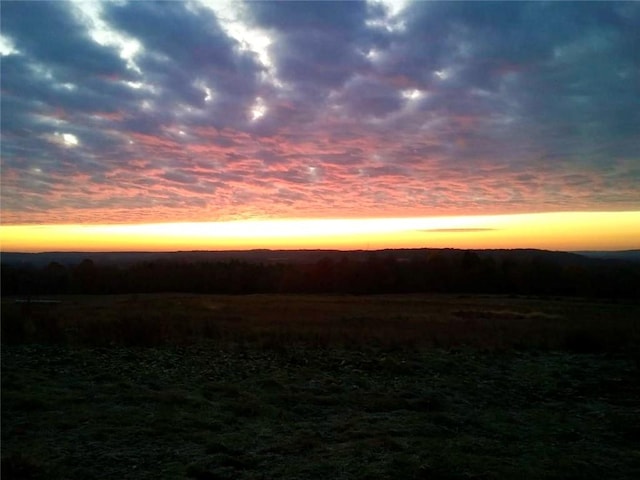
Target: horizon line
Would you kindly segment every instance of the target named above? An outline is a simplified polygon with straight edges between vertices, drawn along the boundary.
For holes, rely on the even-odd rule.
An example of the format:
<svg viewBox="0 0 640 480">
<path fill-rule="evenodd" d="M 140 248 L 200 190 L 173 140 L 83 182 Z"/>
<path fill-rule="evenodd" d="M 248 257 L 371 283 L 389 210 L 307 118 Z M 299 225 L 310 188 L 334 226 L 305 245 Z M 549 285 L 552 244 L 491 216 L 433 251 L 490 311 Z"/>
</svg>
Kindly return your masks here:
<svg viewBox="0 0 640 480">
<path fill-rule="evenodd" d="M 274 249 L 281 250 L 370 250 L 408 248 L 514 249 L 529 248 L 564 251 L 610 251 L 640 248 L 640 211 L 616 212 L 570 212 L 434 217 L 420 217 L 305 219 L 253 219 L 218 222 L 178 222 L 131 224 L 57 224 L 3 225 L 0 229 L 0 252 L 92 251 L 221 251 Z"/>
</svg>

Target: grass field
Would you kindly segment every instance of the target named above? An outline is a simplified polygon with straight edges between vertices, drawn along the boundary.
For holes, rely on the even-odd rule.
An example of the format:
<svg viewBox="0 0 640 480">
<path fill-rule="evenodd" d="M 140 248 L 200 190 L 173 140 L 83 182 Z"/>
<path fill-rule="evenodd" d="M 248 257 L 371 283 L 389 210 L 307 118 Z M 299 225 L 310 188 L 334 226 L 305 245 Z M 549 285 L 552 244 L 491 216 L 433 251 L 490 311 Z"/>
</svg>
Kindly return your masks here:
<svg viewBox="0 0 640 480">
<path fill-rule="evenodd" d="M 21 305 L 4 298 L 2 308 L 2 479 L 16 478 L 379 479 L 534 479 L 640 479 L 640 305 L 576 300 L 465 296 L 237 296 L 143 295 L 133 296 L 57 297 L 62 303 Z"/>
</svg>

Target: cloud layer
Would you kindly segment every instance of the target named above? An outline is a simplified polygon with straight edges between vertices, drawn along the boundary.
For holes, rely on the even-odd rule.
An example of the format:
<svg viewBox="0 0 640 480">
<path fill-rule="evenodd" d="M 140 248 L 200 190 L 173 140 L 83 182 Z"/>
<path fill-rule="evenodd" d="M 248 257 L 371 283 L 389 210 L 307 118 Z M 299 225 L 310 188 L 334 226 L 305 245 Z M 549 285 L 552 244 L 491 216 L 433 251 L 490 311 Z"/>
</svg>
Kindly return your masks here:
<svg viewBox="0 0 640 480">
<path fill-rule="evenodd" d="M 250 2 L 246 3 L 154 2 L 2 2 L 1 85 L 2 223 L 87 223 L 227 220 L 236 218 L 412 216 L 560 211 L 639 209 L 640 202 L 640 4 L 633 2 L 470 2 L 415 2 L 398 9 L 389 4 L 372 2 Z"/>
</svg>

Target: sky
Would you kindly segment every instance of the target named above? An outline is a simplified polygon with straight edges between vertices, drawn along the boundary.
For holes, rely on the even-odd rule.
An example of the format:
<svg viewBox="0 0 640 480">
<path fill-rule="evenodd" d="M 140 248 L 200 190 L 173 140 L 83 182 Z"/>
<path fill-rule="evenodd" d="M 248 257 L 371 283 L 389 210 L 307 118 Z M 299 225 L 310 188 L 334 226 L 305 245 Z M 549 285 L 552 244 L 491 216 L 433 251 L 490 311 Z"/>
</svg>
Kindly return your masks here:
<svg viewBox="0 0 640 480">
<path fill-rule="evenodd" d="M 584 248 L 613 249 L 640 247 L 640 2 L 284 2 L 172 1 L 168 2 L 2 1 L 0 5 L 1 105 L 1 213 L 3 250 L 220 248 L 274 246 L 362 248 L 425 246 Z"/>
</svg>

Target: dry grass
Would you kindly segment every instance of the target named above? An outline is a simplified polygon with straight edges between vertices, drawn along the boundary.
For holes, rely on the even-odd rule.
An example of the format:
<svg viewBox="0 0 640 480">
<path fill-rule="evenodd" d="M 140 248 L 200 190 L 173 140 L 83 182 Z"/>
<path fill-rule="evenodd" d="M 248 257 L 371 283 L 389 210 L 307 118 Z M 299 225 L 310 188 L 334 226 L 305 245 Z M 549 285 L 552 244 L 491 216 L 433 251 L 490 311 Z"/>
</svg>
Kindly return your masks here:
<svg viewBox="0 0 640 480">
<path fill-rule="evenodd" d="M 555 300 L 499 297 L 411 295 L 365 296 L 261 295 L 235 296 L 186 295 L 138 295 L 134 296 L 58 297 L 63 302 L 56 305 L 32 305 L 29 312 L 23 306 L 4 301 L 2 313 L 3 344 L 35 342 L 95 346 L 121 345 L 142 346 L 193 344 L 206 339 L 225 343 L 246 342 L 272 348 L 286 348 L 293 343 L 321 346 L 372 344 L 399 348 L 432 346 L 445 348 L 465 346 L 490 350 L 523 349 L 565 349 L 586 353 L 617 352 L 631 350 L 640 343 L 639 306 L 632 304 L 602 303 L 561 299 Z"/>
<path fill-rule="evenodd" d="M 177 479 L 327 479 L 505 479 L 638 478 L 640 463 L 638 456 L 640 398 L 637 305 L 523 298 L 430 296 L 235 296 L 153 295 L 147 296 L 65 297 L 60 305 L 23 311 L 12 302 L 2 303 L 2 479 Z"/>
</svg>

